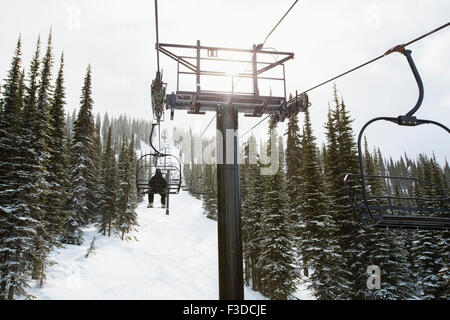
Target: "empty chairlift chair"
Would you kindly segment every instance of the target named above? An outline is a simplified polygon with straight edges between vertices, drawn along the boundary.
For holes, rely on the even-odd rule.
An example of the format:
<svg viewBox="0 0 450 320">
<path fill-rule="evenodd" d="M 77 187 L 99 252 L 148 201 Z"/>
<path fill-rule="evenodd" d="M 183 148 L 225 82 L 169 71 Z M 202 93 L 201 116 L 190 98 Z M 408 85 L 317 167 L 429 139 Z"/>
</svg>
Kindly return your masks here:
<svg viewBox="0 0 450 320">
<path fill-rule="evenodd" d="M 402 45 L 391 49 L 401 53 L 406 57 L 419 87 L 419 98 L 414 108 L 406 114 L 398 117 L 379 117 L 371 120 L 364 125 L 358 136 L 358 149 L 360 168 L 360 174 L 347 174 L 344 181 L 350 201 L 359 217 L 367 224 L 375 228 L 425 229 L 430 230 L 448 230 L 450 226 L 450 199 L 444 187 L 416 177 L 400 177 L 367 175 L 363 162 L 362 141 L 364 133 L 368 126 L 378 121 L 388 121 L 400 126 L 407 126 L 412 127 L 427 124 L 433 125 L 443 129 L 449 135 L 450 129 L 443 124 L 430 120 L 418 119 L 413 115 L 421 106 L 424 94 L 424 90 L 422 81 L 411 56 L 411 51 L 405 49 Z M 369 185 L 378 182 L 391 187 L 395 186 L 395 194 L 373 194 Z"/>
</svg>

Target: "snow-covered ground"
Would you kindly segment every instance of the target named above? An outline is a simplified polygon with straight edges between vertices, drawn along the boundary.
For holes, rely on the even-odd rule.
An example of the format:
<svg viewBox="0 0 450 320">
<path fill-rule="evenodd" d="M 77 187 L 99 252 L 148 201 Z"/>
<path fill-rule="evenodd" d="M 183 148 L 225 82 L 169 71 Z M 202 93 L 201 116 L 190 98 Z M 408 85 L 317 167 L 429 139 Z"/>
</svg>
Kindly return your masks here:
<svg viewBox="0 0 450 320">
<path fill-rule="evenodd" d="M 171 211 L 169 217 L 165 213 L 165 209 L 147 209 L 145 200 L 137 209 L 139 228 L 133 235 L 138 240 L 122 241 L 117 237 L 110 238 L 99 234 L 94 225 L 84 229 L 84 242 L 82 246 L 69 246 L 55 250 L 49 258 L 57 263 L 47 269 L 47 278 L 42 289 L 34 285 L 28 292 L 39 300 L 214 300 L 218 299 L 218 278 L 217 223 L 202 216 L 202 202 L 182 191 L 179 195 L 171 196 L 170 201 Z M 265 298 L 259 293 L 245 287 L 245 299 L 250 300 L 259 300 Z M 312 299 L 311 294 L 300 285 L 295 295 L 300 299 Z M 86 254 L 94 237 L 96 249 L 86 258 Z M 175 155 L 180 152 L 170 141 L 166 145 Z M 142 141 L 142 149 L 145 153 L 150 150 L 150 146 Z M 159 204 L 159 196 L 155 196 L 155 204 Z"/>
<path fill-rule="evenodd" d="M 171 197 L 171 213 L 168 217 L 163 209 L 147 209 L 145 202 L 138 207 L 139 232 L 135 233 L 138 241 L 122 241 L 117 238 L 110 238 L 99 235 L 93 226 L 85 229 L 85 240 L 82 246 L 67 246 L 63 249 L 57 249 L 50 258 L 57 263 L 49 268 L 43 289 L 34 287 L 29 292 L 38 299 L 78 300 L 129 299 L 157 300 L 166 299 L 173 300 L 186 299 L 201 300 L 218 298 L 217 223 L 202 216 L 201 202 L 182 191 L 180 195 Z M 246 299 L 264 299 L 262 295 L 246 288 L 245 293 Z M 94 237 L 96 238 L 94 251 L 87 259 L 85 256 Z M 154 203 L 160 202 L 158 195 Z"/>
</svg>

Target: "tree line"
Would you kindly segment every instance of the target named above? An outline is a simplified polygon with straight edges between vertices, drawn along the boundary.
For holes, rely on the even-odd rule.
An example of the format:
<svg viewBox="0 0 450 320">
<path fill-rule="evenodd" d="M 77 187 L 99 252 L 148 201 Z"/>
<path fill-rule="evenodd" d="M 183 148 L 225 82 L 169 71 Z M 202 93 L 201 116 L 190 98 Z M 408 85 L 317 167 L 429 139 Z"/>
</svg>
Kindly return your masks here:
<svg viewBox="0 0 450 320">
<path fill-rule="evenodd" d="M 101 233 L 108 236 L 116 236 L 124 240 L 129 239 L 137 226 L 136 206 L 140 200 L 135 187 L 136 171 L 136 150 L 141 148 L 141 140 L 148 141 L 151 123 L 147 121 L 132 119 L 123 115 L 118 118 L 97 115 L 94 120 L 92 93 L 92 68 L 88 66 L 81 93 L 79 110 L 66 114 L 66 89 L 64 79 L 64 54 L 60 58 L 56 79 L 53 80 L 54 57 L 51 31 L 42 57 L 40 36 L 27 73 L 24 68 L 22 58 L 22 41 L 19 37 L 9 71 L 3 82 L 0 98 L 0 299 L 13 299 L 19 295 L 25 295 L 31 278 L 42 286 L 45 280 L 46 268 L 50 264 L 49 255 L 52 250 L 65 244 L 81 246 L 83 239 L 83 228 L 90 224 L 95 224 Z"/>
<path fill-rule="evenodd" d="M 335 86 L 333 94 L 333 108 L 329 107 L 328 120 L 324 125 L 326 132 L 326 143 L 319 147 L 312 128 L 309 111 L 305 112 L 303 126 L 299 125 L 298 116 L 290 119 L 283 139 L 263 141 L 259 143 L 258 162 L 254 165 L 250 159 L 249 146 L 258 143 L 253 135 L 242 145 L 241 178 L 242 212 L 242 229 L 245 283 L 271 299 L 293 299 L 299 283 L 305 283 L 317 299 L 446 299 L 450 298 L 448 232 L 413 230 L 387 230 L 370 228 L 357 219 L 343 182 L 346 173 L 359 174 L 360 170 L 351 116 L 343 99 L 339 97 Z M 368 175 L 381 175 L 418 178 L 430 182 L 440 188 L 419 188 L 405 180 L 369 179 L 367 188 L 372 195 L 416 196 L 420 194 L 435 198 L 442 189 L 448 192 L 450 177 L 450 169 L 447 161 L 442 168 L 433 156 L 420 155 L 416 160 L 404 155 L 399 160 L 385 159 L 379 149 L 370 150 L 365 140 L 364 166 Z M 202 198 L 205 215 L 214 219 L 217 217 L 217 200 L 215 180 L 209 165 L 188 165 L 186 171 L 193 184 L 188 190 L 210 190 L 198 196 Z M 261 175 L 261 168 L 268 167 L 260 155 L 270 153 L 279 148 L 279 170 L 273 175 Z M 381 271 L 381 290 L 369 290 L 366 284 L 368 277 L 367 266 L 378 265 Z M 350 187 L 355 191 L 360 191 L 360 182 Z M 269 129 L 277 129 L 272 121 Z"/>
</svg>

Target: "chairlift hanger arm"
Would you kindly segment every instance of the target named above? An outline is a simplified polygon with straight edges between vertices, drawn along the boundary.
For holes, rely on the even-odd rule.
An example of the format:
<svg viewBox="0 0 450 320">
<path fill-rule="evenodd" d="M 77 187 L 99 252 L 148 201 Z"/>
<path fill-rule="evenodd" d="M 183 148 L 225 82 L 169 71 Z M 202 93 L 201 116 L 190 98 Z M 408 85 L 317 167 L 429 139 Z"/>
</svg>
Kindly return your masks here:
<svg viewBox="0 0 450 320">
<path fill-rule="evenodd" d="M 155 0 L 155 15 L 156 33 L 156 41 L 157 59 L 157 68 L 158 74 L 160 71 L 160 65 L 159 42 L 159 26 L 158 7 L 158 0 Z"/>
<path fill-rule="evenodd" d="M 169 155 L 165 154 L 162 153 L 154 147 L 153 142 L 153 135 L 155 127 L 159 125 L 154 123 L 152 124 L 152 128 L 150 136 L 150 145 L 153 150 L 154 150 L 155 154 L 159 156 L 160 157 L 164 157 Z"/>
<path fill-rule="evenodd" d="M 413 52 L 410 50 L 408 50 L 403 47 L 397 52 L 399 52 L 405 56 L 412 71 L 415 79 L 417 83 L 419 91 L 419 96 L 416 105 L 405 115 L 408 117 L 412 117 L 418 110 L 422 104 L 424 96 L 424 87 L 423 82 L 415 64 L 411 54 Z"/>
</svg>

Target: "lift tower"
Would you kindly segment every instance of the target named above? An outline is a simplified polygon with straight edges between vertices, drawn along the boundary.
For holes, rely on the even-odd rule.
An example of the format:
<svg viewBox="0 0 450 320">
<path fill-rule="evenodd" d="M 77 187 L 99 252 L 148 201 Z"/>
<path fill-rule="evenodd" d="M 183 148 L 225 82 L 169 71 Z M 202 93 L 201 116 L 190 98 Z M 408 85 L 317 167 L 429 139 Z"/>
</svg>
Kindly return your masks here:
<svg viewBox="0 0 450 320">
<path fill-rule="evenodd" d="M 248 117 L 260 117 L 271 114 L 275 122 L 281 122 L 306 110 L 309 106 L 308 96 L 304 93 L 287 102 L 286 94 L 285 63 L 294 58 L 294 53 L 268 50 L 255 46 L 251 49 L 243 49 L 203 46 L 198 40 L 196 45 L 184 45 L 159 43 L 156 50 L 177 62 L 177 91 L 165 96 L 166 109 L 170 111 L 172 121 L 176 110 L 185 110 L 189 114 L 204 115 L 208 112 L 216 112 L 217 130 L 216 150 L 218 190 L 218 234 L 219 256 L 219 299 L 224 300 L 244 300 L 242 251 L 239 152 L 238 119 L 239 112 Z M 272 87 L 278 83 L 278 95 L 272 95 Z M 181 86 L 191 85 L 191 90 L 181 90 Z M 221 86 L 221 90 L 214 90 L 213 84 Z M 265 94 L 260 94 L 264 89 L 271 92 Z M 228 83 L 229 90 L 222 90 Z M 237 87 L 243 88 L 240 92 Z"/>
</svg>

